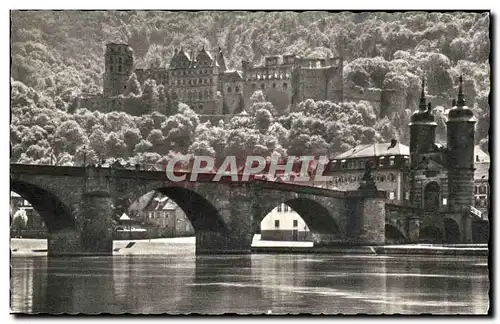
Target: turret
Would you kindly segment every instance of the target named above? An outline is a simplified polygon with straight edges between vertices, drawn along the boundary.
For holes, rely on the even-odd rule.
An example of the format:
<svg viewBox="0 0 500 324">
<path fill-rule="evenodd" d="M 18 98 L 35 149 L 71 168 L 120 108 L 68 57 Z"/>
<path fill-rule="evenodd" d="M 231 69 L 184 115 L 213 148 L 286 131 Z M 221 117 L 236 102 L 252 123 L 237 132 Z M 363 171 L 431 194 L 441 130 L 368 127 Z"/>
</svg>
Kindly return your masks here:
<svg viewBox="0 0 500 324">
<path fill-rule="evenodd" d="M 420 155 L 423 154 L 428 153 L 435 141 L 435 133 L 437 125 L 431 112 L 431 106 L 426 104 L 425 89 L 425 82 L 422 78 L 421 94 L 420 98 L 419 109 L 411 116 L 410 129 L 410 154 L 412 166 L 416 166 L 421 160 Z"/>
<path fill-rule="evenodd" d="M 133 51 L 131 47 L 126 44 L 120 44 L 110 43 L 106 45 L 105 62 L 105 71 L 103 77 L 103 92 L 105 97 L 115 96 L 120 94 L 125 90 L 127 81 L 131 74 L 133 69 Z"/>
<path fill-rule="evenodd" d="M 447 140 L 448 148 L 447 163 L 449 175 L 450 205 L 456 208 L 467 208 L 473 203 L 474 163 L 474 146 L 475 126 L 476 120 L 471 109 L 465 106 L 465 100 L 463 92 L 463 79 L 460 75 L 459 82 L 459 90 L 456 105 L 449 111 L 447 125 Z"/>
</svg>

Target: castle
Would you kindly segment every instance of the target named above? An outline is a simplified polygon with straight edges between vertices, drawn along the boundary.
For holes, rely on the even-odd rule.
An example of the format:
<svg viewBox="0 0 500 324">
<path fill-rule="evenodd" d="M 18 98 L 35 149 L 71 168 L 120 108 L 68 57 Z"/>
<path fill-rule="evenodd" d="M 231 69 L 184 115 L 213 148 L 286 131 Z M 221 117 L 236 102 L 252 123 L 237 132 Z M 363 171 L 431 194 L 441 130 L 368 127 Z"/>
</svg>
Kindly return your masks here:
<svg viewBox="0 0 500 324">
<path fill-rule="evenodd" d="M 203 47 L 197 52 L 188 53 L 184 48 L 176 49 L 168 67 L 145 69 L 134 69 L 134 57 L 132 48 L 126 44 L 108 43 L 106 47 L 105 58 L 105 70 L 103 74 L 103 93 L 96 95 L 84 95 L 79 100 L 78 106 L 91 110 L 112 111 L 116 110 L 136 114 L 150 113 L 154 111 L 165 113 L 166 107 L 172 102 L 179 101 L 187 104 L 200 115 L 232 115 L 240 113 L 251 106 L 250 98 L 255 91 L 260 90 L 276 109 L 278 113 L 291 112 L 296 104 L 307 99 L 320 100 L 329 100 L 334 102 L 367 100 L 380 105 L 381 93 L 379 89 L 367 89 L 359 98 L 353 93 L 346 97 L 343 87 L 343 60 L 339 58 L 329 58 L 317 59 L 297 57 L 295 55 L 267 56 L 263 65 L 255 65 L 251 62 L 242 61 L 242 71 L 229 70 L 221 47 L 213 55 Z M 141 96 L 130 96 L 128 86 L 129 80 L 134 72 L 143 92 Z M 159 94 L 155 96 L 149 89 L 148 80 L 154 80 L 160 89 Z M 137 103 L 142 107 L 139 112 L 129 107 L 137 107 Z"/>
</svg>

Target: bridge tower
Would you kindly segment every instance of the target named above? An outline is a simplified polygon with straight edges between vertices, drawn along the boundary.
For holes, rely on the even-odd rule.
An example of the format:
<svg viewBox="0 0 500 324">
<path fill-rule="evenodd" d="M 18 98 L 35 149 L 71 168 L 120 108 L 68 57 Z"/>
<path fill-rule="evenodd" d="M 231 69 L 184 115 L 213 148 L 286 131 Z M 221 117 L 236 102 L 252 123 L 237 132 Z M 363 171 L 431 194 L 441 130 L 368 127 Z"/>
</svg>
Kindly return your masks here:
<svg viewBox="0 0 500 324">
<path fill-rule="evenodd" d="M 453 108 L 449 111 L 447 125 L 447 133 L 448 153 L 447 160 L 449 191 L 449 205 L 452 210 L 457 212 L 466 211 L 473 205 L 474 171 L 474 148 L 475 126 L 476 120 L 471 109 L 466 106 L 462 88 L 463 84 L 462 76 L 460 76 L 458 98 Z"/>
</svg>

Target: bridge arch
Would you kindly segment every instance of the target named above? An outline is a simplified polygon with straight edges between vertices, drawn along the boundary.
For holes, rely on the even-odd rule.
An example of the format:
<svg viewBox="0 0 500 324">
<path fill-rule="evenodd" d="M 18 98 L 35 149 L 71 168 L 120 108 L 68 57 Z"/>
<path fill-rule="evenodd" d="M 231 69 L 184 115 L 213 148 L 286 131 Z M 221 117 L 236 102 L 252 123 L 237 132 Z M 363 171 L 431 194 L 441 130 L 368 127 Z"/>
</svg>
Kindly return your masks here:
<svg viewBox="0 0 500 324">
<path fill-rule="evenodd" d="M 196 232 L 202 231 L 215 232 L 225 232 L 227 229 L 226 223 L 213 203 L 194 190 L 186 188 L 173 186 L 171 187 L 160 187 L 153 190 L 158 192 L 169 198 L 179 206 L 185 214 Z"/>
<path fill-rule="evenodd" d="M 420 241 L 423 243 L 442 243 L 443 238 L 443 234 L 441 229 L 437 227 L 432 225 L 427 225 L 429 226 L 422 227 L 420 230 Z"/>
<path fill-rule="evenodd" d="M 401 229 L 391 224 L 385 224 L 385 232 L 386 242 L 388 243 L 392 243 L 396 244 L 405 243 L 407 242 L 407 238 L 406 236 Z"/>
<path fill-rule="evenodd" d="M 11 187 L 11 191 L 15 192 L 28 201 L 39 214 L 43 220 L 50 234 L 64 229 L 76 229 L 77 227 L 76 221 L 69 207 L 64 204 L 59 197 L 47 190 L 26 182 L 11 179 L 10 183 Z"/>
<path fill-rule="evenodd" d="M 256 224 L 254 231 L 259 232 L 260 225 L 264 218 L 271 213 L 273 209 L 282 204 L 284 204 L 288 206 L 300 216 L 306 224 L 311 233 L 334 235 L 340 237 L 338 238 L 344 237 L 344 233 L 336 220 L 332 216 L 329 210 L 320 203 L 312 199 L 301 197 L 287 199 L 280 201 L 276 201 L 272 202 L 273 206 L 269 203 L 263 208 L 261 208 L 258 215 L 254 215 Z"/>
</svg>

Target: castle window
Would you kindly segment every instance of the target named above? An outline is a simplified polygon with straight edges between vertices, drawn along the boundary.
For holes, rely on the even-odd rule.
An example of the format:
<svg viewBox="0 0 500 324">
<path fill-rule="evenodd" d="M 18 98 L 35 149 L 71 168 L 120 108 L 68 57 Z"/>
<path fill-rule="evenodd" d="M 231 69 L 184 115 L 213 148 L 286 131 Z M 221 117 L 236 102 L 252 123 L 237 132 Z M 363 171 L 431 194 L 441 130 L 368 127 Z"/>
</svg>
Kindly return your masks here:
<svg viewBox="0 0 500 324">
<path fill-rule="evenodd" d="M 235 91 L 235 92 L 239 92 L 240 90 L 238 86 L 236 86 Z"/>
<path fill-rule="evenodd" d="M 276 83 L 273 83 L 272 87 L 273 85 L 273 88 L 276 88 Z"/>
<path fill-rule="evenodd" d="M 287 89 L 287 83 L 283 83 L 283 89 Z"/>
<path fill-rule="evenodd" d="M 261 85 L 261 89 L 264 90 L 265 90 L 265 85 L 263 82 Z"/>
</svg>

